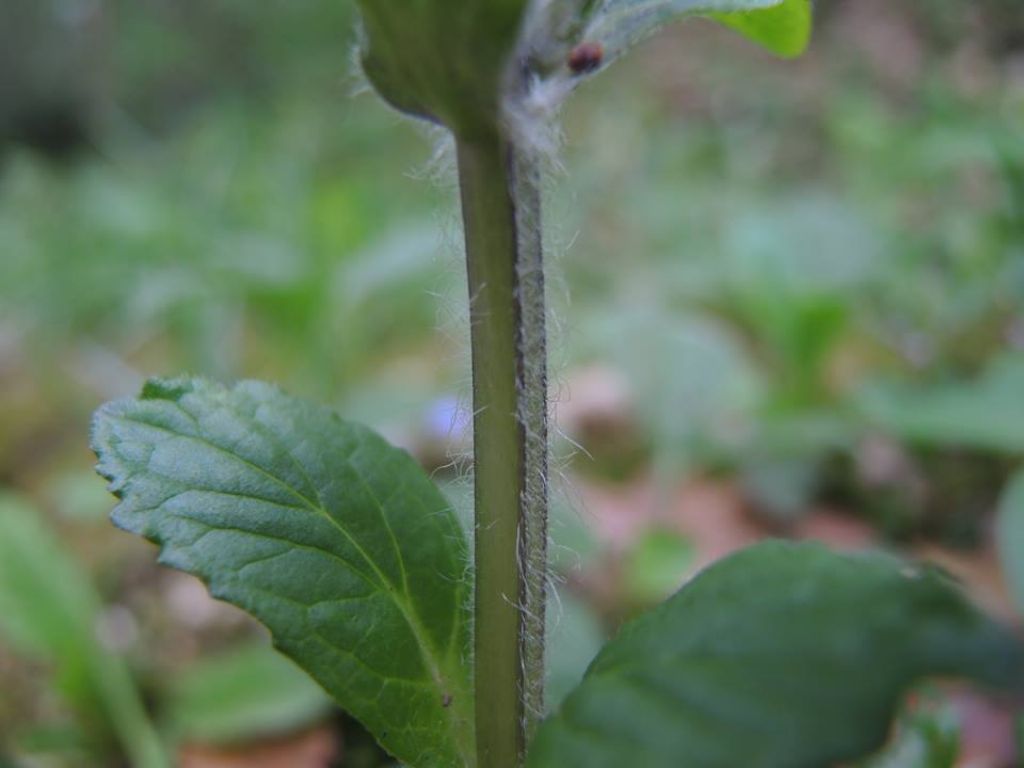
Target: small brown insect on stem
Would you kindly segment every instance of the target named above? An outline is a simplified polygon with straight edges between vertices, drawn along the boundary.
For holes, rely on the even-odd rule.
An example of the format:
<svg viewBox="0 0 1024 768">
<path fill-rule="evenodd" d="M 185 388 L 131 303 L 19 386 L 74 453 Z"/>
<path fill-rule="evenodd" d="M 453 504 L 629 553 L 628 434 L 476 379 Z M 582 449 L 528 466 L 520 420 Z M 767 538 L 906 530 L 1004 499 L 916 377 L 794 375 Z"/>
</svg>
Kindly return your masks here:
<svg viewBox="0 0 1024 768">
<path fill-rule="evenodd" d="M 604 50 L 601 44 L 594 42 L 583 42 L 573 48 L 569 54 L 567 61 L 568 67 L 573 74 L 581 75 L 592 72 L 601 66 L 604 58 Z"/>
</svg>

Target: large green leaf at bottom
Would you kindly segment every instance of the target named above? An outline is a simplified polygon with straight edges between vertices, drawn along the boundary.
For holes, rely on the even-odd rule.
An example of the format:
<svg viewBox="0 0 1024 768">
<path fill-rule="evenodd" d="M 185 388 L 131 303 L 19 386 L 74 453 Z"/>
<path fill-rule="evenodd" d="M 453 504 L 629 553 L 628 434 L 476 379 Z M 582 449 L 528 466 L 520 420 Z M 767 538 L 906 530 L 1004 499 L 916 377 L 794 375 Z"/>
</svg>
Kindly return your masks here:
<svg viewBox="0 0 1024 768">
<path fill-rule="evenodd" d="M 559 712 L 541 726 L 528 758 L 528 768 L 598 768 L 628 765 L 663 768 L 819 768 L 870 753 L 884 743 L 892 714 L 907 686 L 926 675 L 968 676 L 993 686 L 1012 687 L 1021 683 L 1023 659 L 1012 633 L 977 612 L 945 577 L 884 555 L 835 555 L 819 545 L 768 543 L 750 548 L 711 567 L 658 608 L 631 623 L 597 656 L 579 687 L 567 698 Z"/>
<path fill-rule="evenodd" d="M 107 403 L 95 415 L 93 437 L 100 469 L 121 501 L 113 515 L 116 524 L 160 544 L 162 562 L 201 577 L 215 596 L 248 610 L 271 630 L 276 645 L 316 679 L 391 752 L 411 766 L 456 766 L 472 763 L 472 703 L 465 662 L 468 651 L 467 554 L 463 534 L 445 499 L 411 458 L 365 427 L 345 422 L 326 409 L 289 397 L 269 385 L 246 381 L 230 389 L 200 379 L 148 382 L 140 398 Z"/>
</svg>

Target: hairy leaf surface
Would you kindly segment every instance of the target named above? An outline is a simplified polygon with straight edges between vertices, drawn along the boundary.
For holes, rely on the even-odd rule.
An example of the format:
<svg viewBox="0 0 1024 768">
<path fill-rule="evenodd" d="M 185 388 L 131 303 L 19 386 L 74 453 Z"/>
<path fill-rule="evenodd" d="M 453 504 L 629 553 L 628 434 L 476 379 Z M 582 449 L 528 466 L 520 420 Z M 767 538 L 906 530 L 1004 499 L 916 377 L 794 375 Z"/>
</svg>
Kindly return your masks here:
<svg viewBox="0 0 1024 768">
<path fill-rule="evenodd" d="M 468 649 L 467 556 L 463 534 L 445 499 L 408 454 L 391 446 L 368 428 L 343 421 L 326 409 L 289 397 L 269 385 L 246 381 L 230 389 L 200 380 L 152 380 L 138 399 L 112 402 L 96 412 L 92 445 L 100 458 L 99 469 L 121 501 L 113 515 L 116 524 L 160 544 L 162 562 L 203 578 L 213 595 L 248 610 L 271 630 L 276 645 L 308 672 L 395 755 L 412 766 L 452 766 L 472 764 L 472 703 L 465 662 Z"/>
<path fill-rule="evenodd" d="M 964 675 L 994 686 L 1018 686 L 1021 681 L 1021 653 L 1011 633 L 975 611 L 943 575 L 914 567 L 886 555 L 836 555 L 819 546 L 770 543 L 755 546 L 714 565 L 656 609 L 628 625 L 603 650 L 557 714 L 541 726 L 528 762 L 529 768 L 598 768 L 636 764 L 649 768 L 820 768 L 873 752 L 885 742 L 892 713 L 908 685 L 926 675 Z"/>
</svg>

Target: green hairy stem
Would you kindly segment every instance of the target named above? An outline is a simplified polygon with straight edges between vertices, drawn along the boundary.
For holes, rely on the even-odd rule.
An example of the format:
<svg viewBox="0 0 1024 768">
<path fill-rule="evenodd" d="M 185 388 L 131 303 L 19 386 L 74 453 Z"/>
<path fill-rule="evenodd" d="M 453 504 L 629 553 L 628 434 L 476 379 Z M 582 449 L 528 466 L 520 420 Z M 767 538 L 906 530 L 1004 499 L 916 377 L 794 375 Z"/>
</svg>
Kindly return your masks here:
<svg viewBox="0 0 1024 768">
<path fill-rule="evenodd" d="M 535 161 L 497 132 L 458 139 L 458 160 L 467 252 L 473 372 L 475 483 L 475 560 L 476 564 L 474 673 L 478 761 L 481 768 L 510 768 L 519 765 L 543 704 L 544 633 L 547 493 L 547 426 L 545 308 L 538 172 Z"/>
</svg>

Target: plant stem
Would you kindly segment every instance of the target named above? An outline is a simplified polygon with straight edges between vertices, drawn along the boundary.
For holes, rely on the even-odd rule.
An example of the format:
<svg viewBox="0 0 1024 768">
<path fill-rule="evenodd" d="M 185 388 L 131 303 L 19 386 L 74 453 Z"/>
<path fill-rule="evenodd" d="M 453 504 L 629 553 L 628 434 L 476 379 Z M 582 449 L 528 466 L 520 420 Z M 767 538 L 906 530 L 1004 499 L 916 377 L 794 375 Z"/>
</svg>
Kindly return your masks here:
<svg viewBox="0 0 1024 768">
<path fill-rule="evenodd" d="M 496 131 L 457 140 L 469 286 L 474 406 L 475 539 L 475 631 L 474 674 L 478 768 L 512 768 L 520 764 L 535 722 L 543 709 L 544 632 L 547 502 L 547 407 L 544 281 L 537 163 Z"/>
</svg>

